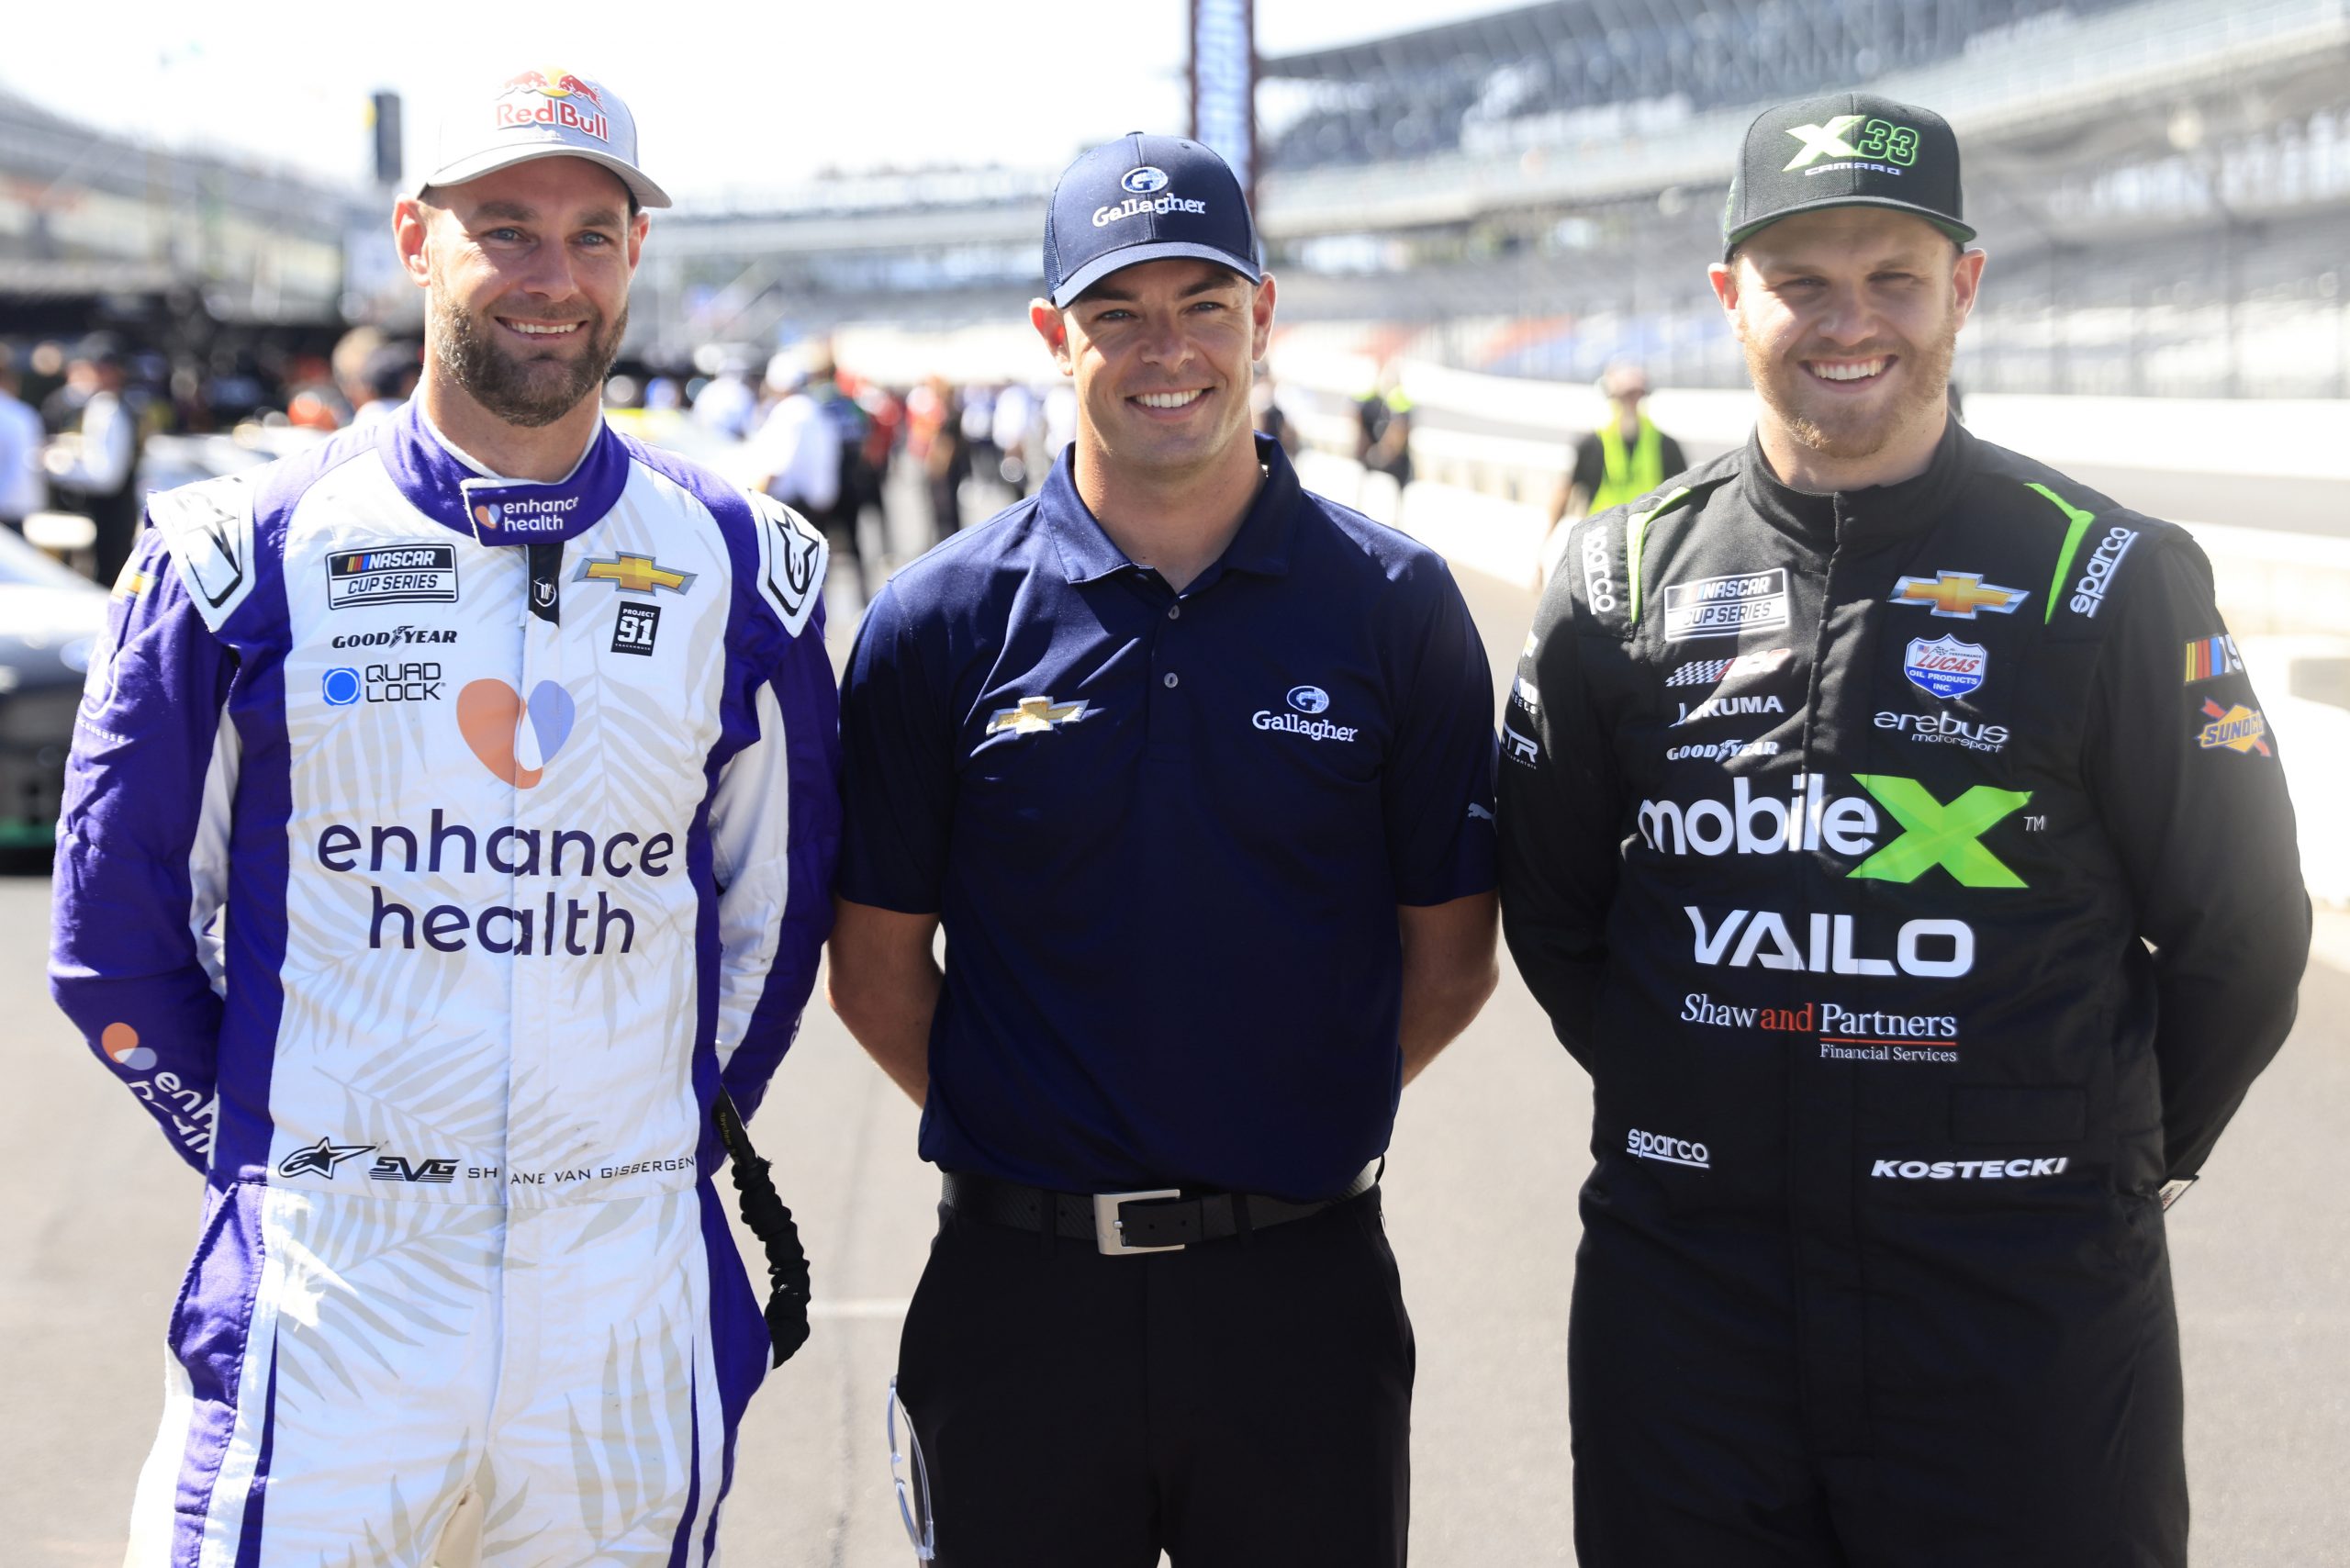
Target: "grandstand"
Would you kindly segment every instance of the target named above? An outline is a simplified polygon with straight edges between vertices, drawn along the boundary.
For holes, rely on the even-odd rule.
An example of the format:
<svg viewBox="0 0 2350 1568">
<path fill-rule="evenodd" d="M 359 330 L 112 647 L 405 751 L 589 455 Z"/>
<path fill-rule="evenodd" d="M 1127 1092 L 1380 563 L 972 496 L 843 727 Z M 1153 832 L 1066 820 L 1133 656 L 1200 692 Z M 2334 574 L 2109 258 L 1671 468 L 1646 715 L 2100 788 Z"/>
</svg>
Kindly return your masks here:
<svg viewBox="0 0 2350 1568">
<path fill-rule="evenodd" d="M 345 286 L 344 244 L 349 229 L 362 221 L 380 231 L 382 215 L 349 191 L 228 158 L 160 149 L 67 119 L 0 90 L 0 295 L 22 320 L 51 308 L 71 316 L 96 301 L 175 298 L 181 314 L 198 302 L 215 320 L 250 322 L 339 320 Z"/>
<path fill-rule="evenodd" d="M 1994 257 L 1985 308 L 1963 341 L 1960 374 L 1975 387 L 2156 395 L 2350 396 L 2350 0 L 1547 0 L 1425 29 L 1262 62 L 1260 219 L 1282 286 L 1283 320 L 1393 347 L 1472 368 L 1581 379 L 1617 353 L 1640 355 L 1677 386 L 1736 385 L 1740 369 L 1702 285 L 1737 137 L 1760 105 L 1816 91 L 1861 85 L 1942 108 L 1966 140 L 1969 209 Z M 1052 172 L 996 170 L 822 182 L 753 211 L 666 217 L 655 271 L 664 338 L 764 341 L 866 319 L 934 326 L 1014 319 L 1036 283 L 1035 250 Z"/>
</svg>

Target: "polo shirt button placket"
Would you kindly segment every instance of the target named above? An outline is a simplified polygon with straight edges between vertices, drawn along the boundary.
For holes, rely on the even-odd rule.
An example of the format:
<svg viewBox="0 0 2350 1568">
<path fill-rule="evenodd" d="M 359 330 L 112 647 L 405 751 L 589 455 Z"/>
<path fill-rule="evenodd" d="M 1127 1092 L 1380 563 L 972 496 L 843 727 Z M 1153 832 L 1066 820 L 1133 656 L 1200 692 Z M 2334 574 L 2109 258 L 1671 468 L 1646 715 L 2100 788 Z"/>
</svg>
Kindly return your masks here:
<svg viewBox="0 0 2350 1568">
<path fill-rule="evenodd" d="M 1168 610 L 1168 620 L 1180 620 L 1181 613 L 1181 605 L 1178 602 L 1170 605 Z"/>
<path fill-rule="evenodd" d="M 1174 672 L 1169 671 L 1162 678 L 1162 684 L 1169 689 L 1175 689 L 1180 683 L 1180 677 Z"/>
</svg>

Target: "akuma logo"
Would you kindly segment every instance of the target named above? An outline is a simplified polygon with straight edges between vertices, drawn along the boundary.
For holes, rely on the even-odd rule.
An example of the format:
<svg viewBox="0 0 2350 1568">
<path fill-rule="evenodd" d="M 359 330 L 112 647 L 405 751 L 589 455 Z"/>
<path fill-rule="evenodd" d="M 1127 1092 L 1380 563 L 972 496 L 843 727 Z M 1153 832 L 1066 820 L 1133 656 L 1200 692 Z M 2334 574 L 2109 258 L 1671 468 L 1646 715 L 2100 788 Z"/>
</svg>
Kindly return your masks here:
<svg viewBox="0 0 2350 1568">
<path fill-rule="evenodd" d="M 1150 195 L 1165 188 L 1169 183 L 1169 176 L 1163 171 L 1154 166 L 1143 165 L 1128 171 L 1121 181 L 1122 188 L 1134 195 Z"/>
<path fill-rule="evenodd" d="M 493 775 L 520 789 L 533 788 L 542 780 L 546 766 L 565 744 L 574 727 L 576 708 L 569 692 L 555 681 L 543 680 L 533 688 L 527 700 L 502 679 L 486 678 L 471 682 L 460 691 L 456 708 L 460 731 L 474 754 Z"/>
</svg>

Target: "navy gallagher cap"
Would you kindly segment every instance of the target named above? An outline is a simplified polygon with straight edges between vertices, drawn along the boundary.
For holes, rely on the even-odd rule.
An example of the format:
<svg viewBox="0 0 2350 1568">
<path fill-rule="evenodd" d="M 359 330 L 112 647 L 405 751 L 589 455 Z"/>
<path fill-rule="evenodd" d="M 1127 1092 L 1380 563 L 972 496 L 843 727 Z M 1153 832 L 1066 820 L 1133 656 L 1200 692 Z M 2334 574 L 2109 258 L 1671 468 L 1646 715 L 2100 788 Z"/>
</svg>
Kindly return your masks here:
<svg viewBox="0 0 2350 1568">
<path fill-rule="evenodd" d="M 1874 206 L 1909 212 L 1931 223 L 1962 245 L 1975 239 L 1976 230 L 1964 223 L 1958 141 L 1946 122 L 1930 110 L 1867 94 L 1845 93 L 1780 105 L 1759 114 L 1745 134 L 1724 216 L 1723 231 L 1726 254 L 1759 230 L 1796 213 L 1848 206 Z"/>
<path fill-rule="evenodd" d="M 1237 177 L 1218 154 L 1193 140 L 1134 132 L 1084 152 L 1059 177 L 1048 210 L 1043 253 L 1046 292 L 1055 308 L 1064 307 L 1110 272 L 1148 261 L 1182 257 L 1204 259 L 1232 269 L 1253 284 L 1261 280 L 1253 223 Z"/>
</svg>

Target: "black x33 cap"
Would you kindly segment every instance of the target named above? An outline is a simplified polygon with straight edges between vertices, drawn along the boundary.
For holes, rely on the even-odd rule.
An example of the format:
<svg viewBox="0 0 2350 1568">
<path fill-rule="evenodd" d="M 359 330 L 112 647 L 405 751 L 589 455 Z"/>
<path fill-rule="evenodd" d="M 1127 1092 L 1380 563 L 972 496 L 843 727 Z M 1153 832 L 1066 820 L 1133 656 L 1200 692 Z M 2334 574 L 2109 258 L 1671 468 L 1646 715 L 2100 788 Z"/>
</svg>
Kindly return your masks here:
<svg viewBox="0 0 2350 1568">
<path fill-rule="evenodd" d="M 1959 146 L 1946 121 L 1932 111 L 1868 94 L 1846 93 L 1802 100 L 1764 110 L 1747 129 L 1723 218 L 1725 256 L 1741 241 L 1773 222 L 1798 213 L 1848 206 L 1880 207 L 1915 213 L 1964 245 L 1977 233 L 1964 221 Z"/>
</svg>

